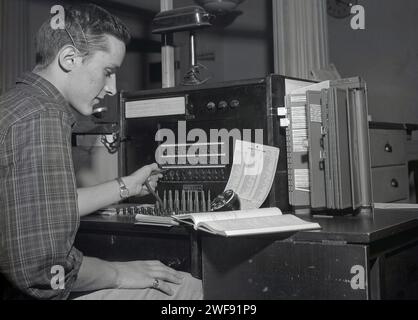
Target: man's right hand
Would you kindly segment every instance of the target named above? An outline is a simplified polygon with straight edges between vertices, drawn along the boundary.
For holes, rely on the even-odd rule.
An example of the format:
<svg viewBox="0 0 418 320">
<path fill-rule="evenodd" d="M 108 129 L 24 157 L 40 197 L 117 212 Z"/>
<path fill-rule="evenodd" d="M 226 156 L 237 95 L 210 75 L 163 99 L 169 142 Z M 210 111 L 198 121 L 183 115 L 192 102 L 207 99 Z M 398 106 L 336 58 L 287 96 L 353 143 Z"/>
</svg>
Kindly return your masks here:
<svg viewBox="0 0 418 320">
<path fill-rule="evenodd" d="M 123 180 L 127 186 L 130 192 L 130 195 L 145 195 L 149 193 L 143 183 L 148 179 L 150 185 L 155 191 L 159 178 L 162 178 L 162 175 L 158 166 L 157 163 L 155 163 L 148 165 L 144 166 L 133 173 L 127 177 L 123 177 Z"/>
</svg>

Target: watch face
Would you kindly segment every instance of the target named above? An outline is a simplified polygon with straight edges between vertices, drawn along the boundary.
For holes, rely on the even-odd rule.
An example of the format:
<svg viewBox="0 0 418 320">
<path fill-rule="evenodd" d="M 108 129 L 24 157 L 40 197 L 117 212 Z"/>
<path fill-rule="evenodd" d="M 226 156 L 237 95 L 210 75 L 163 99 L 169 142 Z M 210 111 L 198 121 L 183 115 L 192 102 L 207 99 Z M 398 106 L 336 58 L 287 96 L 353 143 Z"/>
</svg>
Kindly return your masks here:
<svg viewBox="0 0 418 320">
<path fill-rule="evenodd" d="M 120 191 L 120 195 L 122 199 L 129 197 L 129 190 L 126 186 L 122 179 L 120 178 L 118 178 L 116 179 L 119 185 Z"/>
<path fill-rule="evenodd" d="M 129 190 L 125 187 L 126 188 L 121 188 L 120 193 L 121 193 L 121 197 L 125 198 L 129 197 Z"/>
<path fill-rule="evenodd" d="M 351 15 L 351 8 L 352 6 L 357 4 L 359 0 L 327 0 L 327 10 L 328 14 L 336 18 L 345 18 Z"/>
</svg>

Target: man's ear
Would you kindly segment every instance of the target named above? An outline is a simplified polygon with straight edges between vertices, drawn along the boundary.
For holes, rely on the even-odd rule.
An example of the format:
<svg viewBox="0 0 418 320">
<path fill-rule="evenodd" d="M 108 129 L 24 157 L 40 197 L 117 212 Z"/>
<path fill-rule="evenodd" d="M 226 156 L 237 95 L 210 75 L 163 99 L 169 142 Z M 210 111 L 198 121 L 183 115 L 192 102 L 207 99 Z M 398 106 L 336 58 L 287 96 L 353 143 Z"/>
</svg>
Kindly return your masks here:
<svg viewBox="0 0 418 320">
<path fill-rule="evenodd" d="M 81 58 L 79 54 L 77 49 L 70 45 L 67 45 L 60 50 L 58 56 L 58 60 L 59 66 L 64 70 L 62 71 L 68 72 L 72 71 L 81 61 Z"/>
</svg>

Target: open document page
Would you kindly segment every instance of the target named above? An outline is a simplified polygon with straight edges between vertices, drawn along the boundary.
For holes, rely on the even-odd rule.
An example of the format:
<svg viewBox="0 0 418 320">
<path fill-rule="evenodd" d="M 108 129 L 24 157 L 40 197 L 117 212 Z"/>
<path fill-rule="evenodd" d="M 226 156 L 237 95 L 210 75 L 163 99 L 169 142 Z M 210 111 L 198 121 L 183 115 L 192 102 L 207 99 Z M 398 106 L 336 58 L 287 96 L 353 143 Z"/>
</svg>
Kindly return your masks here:
<svg viewBox="0 0 418 320">
<path fill-rule="evenodd" d="M 241 203 L 241 210 L 258 208 L 263 204 L 269 193 L 274 180 L 279 156 L 279 149 L 275 147 L 238 140 L 236 140 L 234 151 L 233 162 L 230 176 L 227 184 L 225 190 L 231 189 L 239 196 Z"/>
<path fill-rule="evenodd" d="M 229 236 L 250 235 L 271 233 L 294 232 L 301 230 L 307 230 L 320 229 L 320 224 L 305 221 L 293 215 L 289 214 L 283 215 L 279 208 L 262 208 L 260 209 L 255 209 L 234 211 L 222 212 L 196 213 L 173 216 L 175 220 L 192 225 L 195 229 L 228 237 Z"/>
<path fill-rule="evenodd" d="M 268 216 L 275 215 L 282 215 L 281 209 L 277 208 L 263 208 L 261 209 L 240 210 L 234 211 L 210 212 L 199 213 L 181 214 L 173 216 L 172 215 L 173 219 L 195 226 L 195 230 L 200 223 L 208 221 L 229 220 L 233 220 L 245 218 L 258 217 Z"/>
</svg>

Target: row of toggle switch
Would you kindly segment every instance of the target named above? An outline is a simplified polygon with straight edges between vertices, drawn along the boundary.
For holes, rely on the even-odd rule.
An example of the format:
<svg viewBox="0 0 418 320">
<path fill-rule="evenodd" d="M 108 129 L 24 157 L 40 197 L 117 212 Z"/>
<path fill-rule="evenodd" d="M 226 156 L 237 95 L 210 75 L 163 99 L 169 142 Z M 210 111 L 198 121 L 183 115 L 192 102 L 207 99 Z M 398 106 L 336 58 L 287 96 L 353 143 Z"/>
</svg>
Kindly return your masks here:
<svg viewBox="0 0 418 320">
<path fill-rule="evenodd" d="M 189 181 L 226 181 L 227 177 L 225 168 L 201 168 L 197 169 L 172 169 L 165 172 L 161 181 L 166 182 L 173 182 L 182 181 L 180 182 Z"/>
<path fill-rule="evenodd" d="M 205 191 L 191 191 L 181 190 L 181 195 L 179 190 L 164 190 L 162 199 L 163 203 L 162 208 L 158 201 L 156 202 L 155 207 L 155 215 L 166 215 L 196 212 L 206 212 L 210 211 L 211 195 L 210 189 L 205 195 Z"/>
<path fill-rule="evenodd" d="M 211 211 L 210 207 L 211 199 L 211 194 L 210 189 L 208 192 L 200 191 L 188 191 L 182 190 L 180 195 L 180 190 L 164 190 L 163 197 L 163 205 L 161 206 L 157 200 L 155 206 L 149 205 L 135 205 L 125 204 L 125 205 L 116 207 L 116 215 L 134 215 L 138 214 L 158 216 L 170 216 L 174 214 L 179 214 L 197 212 L 206 212 Z"/>
<path fill-rule="evenodd" d="M 130 216 L 138 214 L 149 215 L 155 215 L 154 208 L 153 206 L 136 205 L 124 204 L 123 206 L 119 206 L 115 208 L 117 216 L 118 215 L 130 215 Z"/>
</svg>

